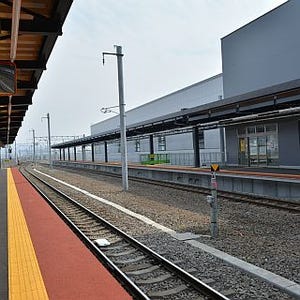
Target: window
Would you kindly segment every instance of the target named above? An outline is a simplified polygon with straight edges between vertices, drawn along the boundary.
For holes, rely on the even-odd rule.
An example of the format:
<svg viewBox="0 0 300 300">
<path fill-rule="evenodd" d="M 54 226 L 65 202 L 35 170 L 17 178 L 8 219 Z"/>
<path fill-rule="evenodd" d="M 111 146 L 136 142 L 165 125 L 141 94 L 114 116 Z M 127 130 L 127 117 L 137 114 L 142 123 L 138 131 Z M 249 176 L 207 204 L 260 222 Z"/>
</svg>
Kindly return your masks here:
<svg viewBox="0 0 300 300">
<path fill-rule="evenodd" d="M 135 140 L 135 152 L 140 152 L 141 151 L 140 146 L 140 140 Z"/>
<path fill-rule="evenodd" d="M 276 124 L 269 124 L 267 125 L 266 126 L 266 132 L 276 132 L 277 131 L 277 127 Z"/>
<path fill-rule="evenodd" d="M 256 128 L 256 133 L 263 133 L 265 130 L 265 126 L 263 125 L 257 125 Z"/>
<path fill-rule="evenodd" d="M 240 136 L 241 135 L 245 135 L 246 133 L 246 128 L 244 127 L 240 127 L 242 128 L 238 128 L 237 131 L 238 135 Z"/>
<path fill-rule="evenodd" d="M 245 127 L 239 127 L 237 130 L 237 135 L 241 137 L 244 136 L 253 136 L 264 135 L 267 133 L 276 133 L 277 131 L 277 124 L 265 124 L 267 125 L 260 124 L 260 125 Z"/>
<path fill-rule="evenodd" d="M 202 130 L 200 131 L 199 132 L 199 147 L 200 149 L 204 149 L 205 148 L 204 137 L 204 131 Z"/>
<path fill-rule="evenodd" d="M 165 136 L 159 136 L 158 139 L 158 151 L 166 151 L 166 140 Z"/>
<path fill-rule="evenodd" d="M 253 127 L 248 127 L 247 129 L 247 133 L 250 134 L 255 134 L 255 126 L 251 126 Z"/>
<path fill-rule="evenodd" d="M 253 166 L 254 165 L 265 166 L 269 165 L 273 166 L 277 166 L 279 161 L 278 144 L 278 129 L 277 124 L 259 124 L 255 126 L 243 127 L 247 133 L 243 135 L 243 131 L 239 129 L 236 131 L 239 137 L 239 163 L 243 165 Z"/>
</svg>

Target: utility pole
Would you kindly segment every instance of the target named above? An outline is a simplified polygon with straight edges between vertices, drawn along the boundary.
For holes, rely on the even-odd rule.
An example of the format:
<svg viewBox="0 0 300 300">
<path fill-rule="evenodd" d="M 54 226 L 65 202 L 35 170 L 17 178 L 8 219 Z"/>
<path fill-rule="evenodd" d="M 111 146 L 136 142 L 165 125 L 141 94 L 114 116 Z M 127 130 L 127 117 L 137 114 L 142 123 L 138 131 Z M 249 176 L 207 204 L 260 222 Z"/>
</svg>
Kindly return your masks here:
<svg viewBox="0 0 300 300">
<path fill-rule="evenodd" d="M 35 147 L 35 130 L 33 129 L 29 130 L 32 131 L 33 135 L 33 160 L 34 166 L 36 164 L 36 160 Z"/>
<path fill-rule="evenodd" d="M 51 141 L 50 126 L 50 115 L 51 114 L 47 113 L 46 117 L 42 117 L 42 119 L 45 118 L 47 118 L 48 130 L 48 155 L 49 165 L 51 169 L 53 165 L 52 164 L 51 148 Z"/>
<path fill-rule="evenodd" d="M 123 56 L 122 51 L 122 47 L 120 46 L 115 46 L 116 50 L 116 53 L 104 52 L 102 53 L 103 57 L 103 65 L 104 63 L 104 56 L 107 55 L 112 55 L 117 56 L 118 78 L 119 101 L 120 128 L 121 148 L 122 175 L 122 180 L 123 190 L 126 191 L 128 190 L 128 173 L 127 150 L 126 127 L 124 95 L 123 72 L 123 64 L 122 60 Z"/>
</svg>

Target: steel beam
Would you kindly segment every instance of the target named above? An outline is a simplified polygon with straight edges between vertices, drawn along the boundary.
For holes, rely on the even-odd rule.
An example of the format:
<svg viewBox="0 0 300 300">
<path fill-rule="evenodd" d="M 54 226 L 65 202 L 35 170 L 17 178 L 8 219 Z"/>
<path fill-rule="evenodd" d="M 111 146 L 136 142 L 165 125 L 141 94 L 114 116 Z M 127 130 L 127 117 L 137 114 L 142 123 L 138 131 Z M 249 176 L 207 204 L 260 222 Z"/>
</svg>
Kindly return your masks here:
<svg viewBox="0 0 300 300">
<path fill-rule="evenodd" d="M 51 20 L 45 20 L 38 19 L 34 20 L 20 20 L 19 25 L 19 33 L 22 34 L 26 34 L 26 33 L 35 35 L 46 35 L 44 36 L 51 35 L 62 35 L 62 28 L 60 24 Z M 0 22 L 1 30 L 10 32 L 11 31 L 12 21 L 11 19 L 1 19 Z"/>
</svg>

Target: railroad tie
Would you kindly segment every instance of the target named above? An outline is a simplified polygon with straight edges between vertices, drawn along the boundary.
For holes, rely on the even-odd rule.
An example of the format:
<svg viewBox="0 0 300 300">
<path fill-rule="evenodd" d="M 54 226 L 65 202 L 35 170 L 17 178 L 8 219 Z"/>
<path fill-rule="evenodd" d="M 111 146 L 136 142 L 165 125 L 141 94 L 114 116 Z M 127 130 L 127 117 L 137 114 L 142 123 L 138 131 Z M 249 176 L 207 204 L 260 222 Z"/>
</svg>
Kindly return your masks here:
<svg viewBox="0 0 300 300">
<path fill-rule="evenodd" d="M 120 265 L 132 264 L 140 261 L 146 258 L 146 256 L 142 255 L 131 259 L 126 260 L 114 261 L 115 264 Z"/>
<path fill-rule="evenodd" d="M 225 290 L 221 291 L 221 294 L 225 296 L 230 296 L 235 294 L 236 292 L 236 291 L 232 289 L 227 289 L 229 290 Z"/>
<path fill-rule="evenodd" d="M 162 282 L 166 280 L 171 278 L 173 276 L 170 274 L 164 274 L 166 275 L 162 275 L 154 278 L 151 278 L 143 280 L 136 280 L 135 282 L 138 284 L 150 284 Z"/>
<path fill-rule="evenodd" d="M 131 246 L 128 244 L 123 244 L 119 245 L 106 247 L 106 246 L 101 247 L 101 250 L 108 251 L 121 250 L 119 249 L 125 248 Z"/>
<path fill-rule="evenodd" d="M 171 296 L 179 293 L 189 288 L 187 286 L 183 284 L 184 285 L 180 285 L 174 288 L 169 289 L 165 290 L 157 291 L 151 291 L 148 293 L 146 294 L 152 299 L 159 299 L 167 296 Z"/>
<path fill-rule="evenodd" d="M 108 251 L 104 253 L 108 256 L 111 257 L 118 257 L 131 254 L 136 252 L 139 250 L 135 249 L 130 249 L 130 250 L 118 253 L 109 253 Z"/>
<path fill-rule="evenodd" d="M 151 264 L 145 264 L 143 265 L 133 265 L 122 268 L 122 271 L 126 273 L 128 275 L 141 275 L 145 274 L 150 273 L 160 268 L 160 266 L 158 265 L 154 265 L 154 266 Z M 136 267 L 140 267 L 139 269 Z"/>
</svg>

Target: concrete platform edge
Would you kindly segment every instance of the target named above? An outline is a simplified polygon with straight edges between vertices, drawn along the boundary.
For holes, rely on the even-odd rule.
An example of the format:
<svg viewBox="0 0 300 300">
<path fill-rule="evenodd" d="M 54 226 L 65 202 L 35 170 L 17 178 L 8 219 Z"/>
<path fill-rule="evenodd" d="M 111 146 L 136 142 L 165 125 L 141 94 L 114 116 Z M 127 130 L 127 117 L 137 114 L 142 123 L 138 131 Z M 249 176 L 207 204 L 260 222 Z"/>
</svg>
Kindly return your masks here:
<svg viewBox="0 0 300 300">
<path fill-rule="evenodd" d="M 194 240 L 186 240 L 185 242 L 210 254 L 238 268 L 243 271 L 261 279 L 262 280 L 267 282 L 286 292 L 296 298 L 300 300 L 300 285 L 283 277 L 242 260 L 228 254 L 215 248 L 209 246 L 193 239 Z M 107 204 L 112 205 L 112 203 L 108 203 L 109 201 L 94 195 L 85 190 L 83 190 L 42 172 L 35 169 L 35 171 L 44 175 L 54 180 L 70 187 L 88 196 L 98 200 L 105 201 Z M 178 239 L 178 234 L 171 229 L 165 227 L 147 218 L 147 222 L 142 218 L 138 218 L 148 224 L 151 224 L 155 223 L 161 226 L 155 226 L 156 228 L 165 232 L 172 236 L 174 238 Z M 129 210 L 127 209 L 121 209 L 124 213 L 128 214 Z M 119 204 L 117 209 L 120 209 L 120 208 Z M 138 217 L 135 214 L 134 217 Z"/>
<path fill-rule="evenodd" d="M 244 271 L 269 283 L 286 292 L 297 299 L 300 299 L 300 285 L 294 282 L 276 274 L 244 261 L 228 254 L 215 248 L 209 246 L 198 241 L 192 240 L 185 241 L 185 242 L 210 254 L 225 261 L 230 264 Z"/>
</svg>

